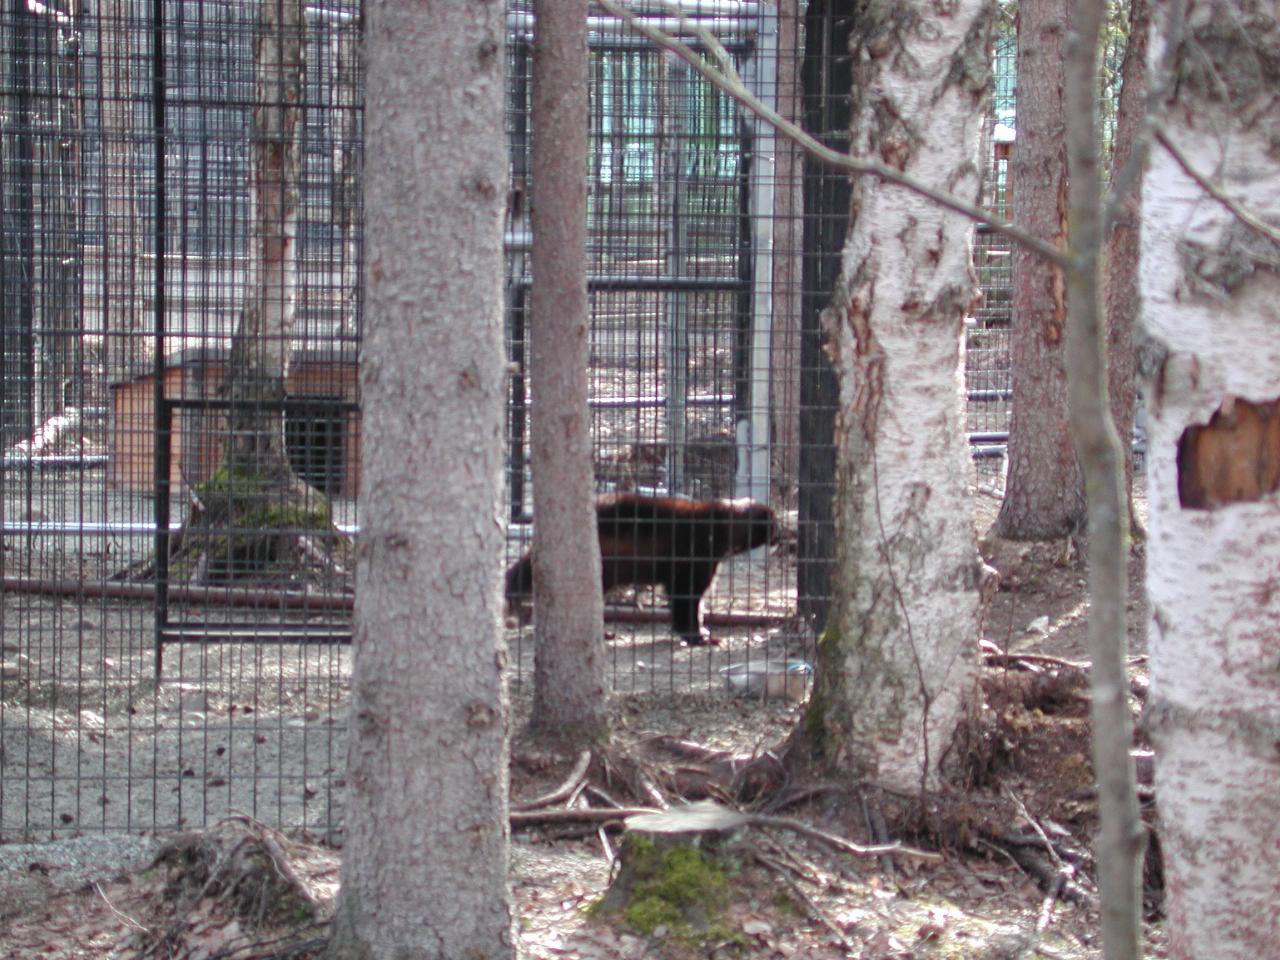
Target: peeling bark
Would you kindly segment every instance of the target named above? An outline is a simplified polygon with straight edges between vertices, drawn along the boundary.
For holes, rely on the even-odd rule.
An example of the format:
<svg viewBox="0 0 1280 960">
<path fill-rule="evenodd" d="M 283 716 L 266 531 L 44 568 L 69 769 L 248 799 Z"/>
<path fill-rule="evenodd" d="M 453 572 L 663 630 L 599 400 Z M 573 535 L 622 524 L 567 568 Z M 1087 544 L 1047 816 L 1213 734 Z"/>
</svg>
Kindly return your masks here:
<svg viewBox="0 0 1280 960">
<path fill-rule="evenodd" d="M 1153 149 L 1144 187 L 1141 282 L 1146 326 L 1154 358 L 1144 390 L 1150 413 L 1148 494 L 1150 513 L 1147 583 L 1151 609 L 1151 684 L 1145 718 L 1154 746 L 1168 902 L 1170 956 L 1246 960 L 1274 954 L 1280 927 L 1274 907 L 1280 888 L 1273 857 L 1280 846 L 1280 752 L 1280 673 L 1275 669 L 1280 618 L 1280 506 L 1264 461 L 1271 456 L 1275 403 L 1280 394 L 1280 343 L 1275 334 L 1280 285 L 1275 242 L 1239 216 L 1245 210 L 1256 223 L 1280 224 L 1280 24 L 1274 7 L 1242 0 L 1154 4 L 1152 62 L 1169 65 L 1155 119 L 1163 141 Z"/>
<path fill-rule="evenodd" d="M 833 305 L 823 315 L 828 354 L 839 376 L 836 518 L 837 548 L 832 607 L 819 649 L 815 692 L 798 737 L 836 773 L 865 776 L 912 791 L 933 783 L 944 768 L 955 728 L 974 705 L 979 570 L 967 484 L 972 470 L 962 423 L 961 330 L 975 291 L 969 259 L 969 222 L 899 188 L 862 178 L 854 184 L 851 225 Z M 982 3 L 964 2 L 940 19 L 927 4 L 872 7 L 859 20 L 850 42 L 853 64 L 852 149 L 863 156 L 878 156 L 914 176 L 963 196 L 979 193 L 977 154 L 989 63 L 987 55 L 991 10 Z"/>
<path fill-rule="evenodd" d="M 1137 388 L 1133 341 L 1134 330 L 1140 319 L 1141 302 L 1138 289 L 1142 173 L 1140 169 L 1119 204 L 1105 247 L 1103 292 L 1107 326 L 1108 385 L 1113 421 L 1122 445 L 1126 494 L 1131 497 L 1133 472 L 1133 433 Z M 1121 69 L 1122 84 L 1117 113 L 1111 181 L 1114 185 L 1131 160 L 1136 140 L 1144 122 L 1148 90 L 1146 64 L 1150 15 L 1149 0 L 1129 0 L 1128 37 Z"/>
</svg>

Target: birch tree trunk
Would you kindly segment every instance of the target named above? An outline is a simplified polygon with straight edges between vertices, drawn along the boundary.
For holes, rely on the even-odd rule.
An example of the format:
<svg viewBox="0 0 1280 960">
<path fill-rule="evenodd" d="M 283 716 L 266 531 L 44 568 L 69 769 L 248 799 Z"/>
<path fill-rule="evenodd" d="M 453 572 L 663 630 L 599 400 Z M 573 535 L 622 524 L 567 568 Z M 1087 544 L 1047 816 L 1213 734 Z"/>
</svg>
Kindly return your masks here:
<svg viewBox="0 0 1280 960">
<path fill-rule="evenodd" d="M 360 261 L 358 211 L 360 192 L 361 133 L 359 124 L 361 97 L 359 85 L 363 78 L 358 21 L 349 25 L 334 25 L 330 40 L 330 58 L 332 66 L 333 134 L 332 168 L 333 172 L 332 206 L 335 225 L 339 228 L 342 244 L 339 267 L 341 332 L 345 337 L 359 337 L 358 277 Z"/>
<path fill-rule="evenodd" d="M 1150 415 L 1148 590 L 1151 608 L 1152 683 L 1145 718 L 1157 751 L 1156 780 L 1167 887 L 1171 957 L 1243 960 L 1275 955 L 1280 938 L 1280 877 L 1275 862 L 1280 843 L 1280 670 L 1280 498 L 1280 339 L 1276 336 L 1280 283 L 1280 57 L 1280 29 L 1275 5 L 1239 0 L 1153 4 L 1152 63 L 1165 63 L 1170 74 L 1157 107 L 1158 138 L 1144 184 L 1141 285 L 1152 360 L 1146 392 Z"/>
<path fill-rule="evenodd" d="M 259 0 L 255 50 L 255 98 L 251 121 L 251 232 L 244 298 L 220 394 L 229 402 L 220 470 L 197 487 L 187 528 L 171 540 L 166 562 L 155 564 L 155 576 L 177 581 L 213 583 L 249 578 L 329 581 L 334 574 L 340 585 L 347 581 L 350 543 L 333 525 L 328 499 L 296 475 L 286 454 L 284 406 L 296 310 L 304 35 L 303 0 Z M 149 565 L 140 576 L 151 577 Z"/>
<path fill-rule="evenodd" d="M 900 789 L 918 790 L 937 779 L 957 726 L 975 703 L 975 664 L 980 570 L 968 490 L 972 470 L 963 423 L 963 379 L 960 353 L 963 318 L 976 293 L 969 257 L 970 222 L 902 189 L 861 177 L 854 185 L 850 230 L 833 304 L 824 314 L 828 351 L 840 381 L 837 426 L 836 560 L 832 606 L 819 650 L 816 690 L 800 735 L 830 768 L 846 775 L 869 776 Z M 962 0 L 940 18 L 933 6 L 920 2 L 864 8 L 853 28 L 852 152 L 881 158 L 921 181 L 976 199 L 979 189 L 978 147 L 989 74 L 988 45 L 992 8 L 978 0 Z"/>
<path fill-rule="evenodd" d="M 513 958 L 508 874 L 508 714 L 503 665 L 501 573 L 504 536 L 500 512 L 505 368 L 502 343 L 502 250 L 506 170 L 503 118 L 503 5 L 446 3 L 428 9 L 387 0 L 369 0 L 368 11 L 367 271 L 369 319 L 362 370 L 364 418 L 360 548 L 342 885 L 329 952 L 330 958 Z"/>
<path fill-rule="evenodd" d="M 995 528 L 997 536 L 1021 540 L 1050 539 L 1068 534 L 1083 525 L 1085 512 L 1083 485 L 1068 422 L 1064 342 L 1067 303 L 1063 272 L 1017 243 L 1013 248 L 1013 322 L 1011 352 L 1013 389 L 1006 490 Z M 1021 0 L 1018 9 L 1017 90 L 1017 135 L 1013 164 L 1013 224 L 1050 243 L 1065 247 L 1067 224 L 1067 178 L 1063 117 L 1063 45 L 1069 29 L 1068 0 Z"/>
<path fill-rule="evenodd" d="M 533 137 L 533 283 L 530 293 L 531 328 L 530 379 L 534 397 L 531 420 L 534 497 L 535 686 L 532 724 L 572 739 L 600 736 L 607 718 L 600 552 L 597 534 L 588 399 L 589 326 L 586 275 L 587 65 L 586 0 L 539 0 L 535 4 L 532 113 Z"/>
</svg>

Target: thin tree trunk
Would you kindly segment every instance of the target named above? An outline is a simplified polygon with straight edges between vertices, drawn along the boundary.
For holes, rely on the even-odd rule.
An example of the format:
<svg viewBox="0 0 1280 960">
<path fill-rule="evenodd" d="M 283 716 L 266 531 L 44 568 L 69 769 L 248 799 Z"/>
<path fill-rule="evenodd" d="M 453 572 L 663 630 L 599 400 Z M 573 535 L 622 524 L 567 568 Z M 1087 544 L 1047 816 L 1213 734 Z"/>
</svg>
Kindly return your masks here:
<svg viewBox="0 0 1280 960">
<path fill-rule="evenodd" d="M 535 5 L 532 108 L 533 229 L 530 376 L 534 400 L 531 423 L 534 494 L 534 571 L 536 658 L 532 724 L 570 738 L 599 737 L 606 721 L 606 701 L 600 554 L 596 526 L 587 377 L 590 332 L 586 286 L 586 188 L 588 97 L 587 85 L 586 0 L 539 0 Z"/>
<path fill-rule="evenodd" d="M 1138 287 L 1142 174 L 1140 168 L 1120 203 L 1110 234 L 1106 237 L 1104 296 L 1107 330 L 1108 383 L 1113 421 L 1122 445 L 1126 494 L 1131 498 L 1133 471 L 1133 448 L 1132 439 L 1137 388 L 1133 349 L 1133 331 L 1140 318 Z M 1129 0 L 1129 23 L 1127 44 L 1121 68 L 1121 91 L 1118 105 L 1111 178 L 1113 183 L 1130 162 L 1136 138 L 1143 125 L 1147 103 L 1146 63 L 1150 13 L 1148 0 Z"/>
<path fill-rule="evenodd" d="M 342 240 L 339 281 L 341 329 L 342 335 L 355 338 L 358 334 L 359 251 L 357 213 L 360 196 L 360 101 L 359 84 L 362 78 L 358 24 L 333 26 L 330 44 L 333 73 L 333 215 Z"/>
<path fill-rule="evenodd" d="M 226 451 L 229 474 L 243 470 L 274 478 L 281 470 L 289 472 L 284 450 L 283 413 L 276 405 L 284 401 L 296 299 L 296 247 L 298 212 L 304 23 L 302 0 L 260 0 L 256 48 L 256 95 L 252 121 L 251 168 L 251 240 L 247 294 L 232 349 L 225 388 L 231 403 Z"/>
<path fill-rule="evenodd" d="M 1012 539 L 1046 539 L 1066 535 L 1081 526 L 1085 518 L 1083 485 L 1067 418 L 1067 391 L 1063 341 L 1067 306 L 1063 271 L 1047 263 L 1035 253 L 1015 243 L 1013 250 L 1013 323 L 1011 353 L 1013 387 L 1006 492 L 995 527 L 997 535 Z M 1013 162 L 1013 224 L 1052 244 L 1064 246 L 1067 227 L 1067 189 L 1063 118 L 1063 44 L 1069 29 L 1068 0 L 1021 0 L 1018 10 L 1017 137 Z"/>
<path fill-rule="evenodd" d="M 506 172 L 503 119 L 503 5 L 464 2 L 427 8 L 386 0 L 367 3 L 368 109 L 368 326 L 362 370 L 363 416 L 362 550 L 359 562 L 342 886 L 328 954 L 335 960 L 513 958 L 512 909 L 508 877 L 508 722 L 501 616 L 503 414 L 502 249 Z"/>
<path fill-rule="evenodd" d="M 1106 0 L 1074 0 L 1072 39 L 1066 46 L 1064 97 L 1069 170 L 1070 248 L 1075 254 L 1067 275 L 1067 362 L 1071 426 L 1085 479 L 1088 512 L 1089 638 L 1091 657 L 1091 710 L 1094 768 L 1098 783 L 1100 828 L 1096 844 L 1104 952 L 1107 960 L 1135 960 L 1140 954 L 1140 885 L 1143 830 L 1137 804 L 1126 669 L 1127 535 L 1128 500 L 1124 484 L 1124 456 L 1112 417 L 1107 380 L 1107 335 L 1101 303 L 1102 220 L 1096 118 L 1097 49 Z"/>
<path fill-rule="evenodd" d="M 938 780 L 956 728 L 975 705 L 975 660 L 980 572 L 967 484 L 972 475 L 962 416 L 961 331 L 975 291 L 969 255 L 970 221 L 900 188 L 862 177 L 854 184 L 851 225 L 834 302 L 824 314 L 829 353 L 840 380 L 837 444 L 837 550 L 832 605 L 820 649 L 815 693 L 797 737 L 835 771 L 845 776 L 867 775 L 901 789 L 918 790 Z M 986 53 L 993 9 L 978 0 L 965 0 L 940 19 L 927 3 L 865 9 L 853 28 L 850 46 L 854 68 L 851 152 L 884 158 L 918 179 L 976 199 L 979 189 L 977 156 L 989 73 Z"/>
<path fill-rule="evenodd" d="M 1156 5 L 1151 47 L 1168 73 L 1158 78 L 1157 134 L 1144 184 L 1141 283 L 1150 362 L 1144 392 L 1149 407 L 1149 526 L 1147 582 L 1152 618 L 1150 637 L 1152 680 L 1144 720 L 1154 742 L 1171 957 L 1246 960 L 1274 956 L 1280 939 L 1280 877 L 1274 860 L 1280 845 L 1280 751 L 1280 671 L 1277 666 L 1280 608 L 1280 342 L 1276 335 L 1280 284 L 1280 114 L 1276 93 L 1280 88 L 1280 22 L 1274 5 L 1237 0 L 1190 1 Z"/>
<path fill-rule="evenodd" d="M 251 233 L 245 295 L 221 390 L 229 404 L 220 470 L 198 487 L 187 530 L 172 541 L 168 570 L 171 581 L 223 582 L 229 579 L 295 577 L 326 580 L 333 574 L 345 579 L 349 541 L 334 528 L 327 498 L 295 475 L 288 458 L 284 437 L 286 386 L 293 339 L 297 283 L 296 248 L 300 183 L 300 144 L 304 26 L 302 0 L 260 0 L 256 42 L 256 99 L 251 121 Z"/>
</svg>

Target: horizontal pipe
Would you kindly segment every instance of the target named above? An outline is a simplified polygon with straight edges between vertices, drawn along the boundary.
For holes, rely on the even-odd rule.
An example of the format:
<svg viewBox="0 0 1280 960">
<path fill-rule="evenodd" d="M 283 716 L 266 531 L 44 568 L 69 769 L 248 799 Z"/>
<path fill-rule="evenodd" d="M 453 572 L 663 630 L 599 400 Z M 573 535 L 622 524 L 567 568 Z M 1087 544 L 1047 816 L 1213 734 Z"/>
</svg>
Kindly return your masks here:
<svg viewBox="0 0 1280 960">
<path fill-rule="evenodd" d="M 151 522 L 50 521 L 32 521 L 28 522 L 7 522 L 0 525 L 0 533 L 6 536 L 143 536 L 150 537 L 156 534 L 156 525 Z M 347 536 L 354 536 L 359 532 L 358 527 L 352 524 L 334 524 L 335 530 Z M 183 525 L 170 523 L 169 529 L 171 536 L 181 532 Z"/>
<path fill-rule="evenodd" d="M 354 596 L 349 594 L 336 595 L 316 595 L 302 592 L 235 587 L 194 586 L 187 584 L 170 584 L 167 589 L 168 600 L 242 607 L 319 611 L 348 611 L 354 608 Z M 4 577 L 0 582 L 4 592 L 63 596 L 145 600 L 154 601 L 157 588 L 155 583 L 136 583 L 109 581 L 83 581 L 63 579 Z"/>
<path fill-rule="evenodd" d="M 305 594 L 298 591 L 275 591 L 245 588 L 224 588 L 171 584 L 167 591 L 169 600 L 261 609 L 282 609 L 321 612 L 346 612 L 354 609 L 354 596 L 350 594 L 332 595 Z M 349 642 L 349 632 L 327 624 L 317 624 L 309 635 L 308 625 L 292 624 L 278 625 L 264 624 L 259 628 L 235 628 L 213 624 L 200 624 L 187 627 L 171 624 L 161 632 L 165 642 L 197 642 L 215 640 L 238 642 Z M 157 591 L 155 583 L 135 583 L 6 577 L 0 582 L 5 593 L 143 600 L 154 600 Z M 707 626 L 766 626 L 784 618 L 779 615 L 754 613 L 710 612 L 702 617 Z M 647 610 L 629 607 L 605 606 L 605 620 L 612 622 L 635 623 L 669 622 L 670 612 L 660 609 Z"/>
<path fill-rule="evenodd" d="M 2 463 L 4 469 L 43 470 L 86 469 L 104 466 L 110 462 L 109 455 L 100 454 L 88 455 L 43 455 L 31 456 L 19 454 L 5 454 Z"/>
</svg>

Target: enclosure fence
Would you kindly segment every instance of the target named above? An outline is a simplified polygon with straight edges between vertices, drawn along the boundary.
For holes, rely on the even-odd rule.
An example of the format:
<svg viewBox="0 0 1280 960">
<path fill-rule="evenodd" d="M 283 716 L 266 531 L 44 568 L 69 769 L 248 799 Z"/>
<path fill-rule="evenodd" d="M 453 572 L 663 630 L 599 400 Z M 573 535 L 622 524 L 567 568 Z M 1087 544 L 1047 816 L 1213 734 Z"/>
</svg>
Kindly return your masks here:
<svg viewBox="0 0 1280 960">
<path fill-rule="evenodd" d="M 336 840 L 341 830 L 350 677 L 353 543 L 359 535 L 363 90 L 360 0 L 263 4 L 224 0 L 7 3 L 0 14 L 0 300 L 4 360 L 0 382 L 0 576 L 0 842 L 88 831 L 156 831 L 205 824 L 232 811 Z M 606 639 L 612 685 L 621 697 L 728 697 L 760 665 L 806 666 L 829 599 L 834 393 L 816 319 L 834 282 L 849 209 L 847 178 L 816 165 L 683 64 L 603 15 L 591 15 L 588 287 L 591 311 L 590 409 L 597 489 L 603 494 L 719 500 L 747 497 L 771 507 L 784 534 L 772 547 L 726 551 L 700 605 L 701 621 L 721 646 L 682 646 L 662 591 L 641 587 L 610 595 Z M 847 147 L 849 0 L 684 0 L 681 15 L 646 0 L 631 7 L 696 47 L 707 29 L 757 96 L 834 147 Z M 522 0 L 509 2 L 507 120 L 511 177 L 505 263 L 508 361 L 507 562 L 527 548 L 532 524 L 527 357 L 536 332 L 528 318 L 532 9 Z M 1000 452 L 1008 422 L 1008 245 L 979 227 L 973 253 L 984 296 L 966 331 L 970 437 L 977 456 Z M 1007 211 L 1013 123 L 1010 34 L 999 44 L 984 201 L 997 217 Z M 533 631 L 514 622 L 508 630 L 517 705 L 532 686 Z"/>
</svg>

